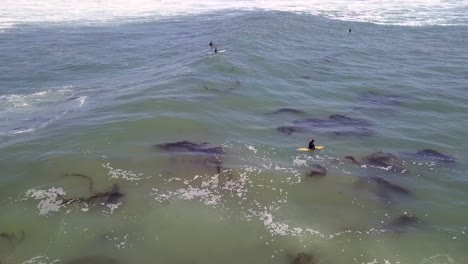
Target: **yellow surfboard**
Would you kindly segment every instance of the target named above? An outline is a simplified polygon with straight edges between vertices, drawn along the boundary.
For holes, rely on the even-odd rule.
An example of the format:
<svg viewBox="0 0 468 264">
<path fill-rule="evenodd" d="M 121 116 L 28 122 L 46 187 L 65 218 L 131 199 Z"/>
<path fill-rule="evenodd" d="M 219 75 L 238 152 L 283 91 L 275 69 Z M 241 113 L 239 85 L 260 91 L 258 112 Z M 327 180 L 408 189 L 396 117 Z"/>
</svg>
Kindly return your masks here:
<svg viewBox="0 0 468 264">
<path fill-rule="evenodd" d="M 300 148 L 296 150 L 301 151 L 314 151 L 308 148 Z M 324 146 L 315 146 L 315 149 L 318 150 L 324 149 Z"/>
</svg>

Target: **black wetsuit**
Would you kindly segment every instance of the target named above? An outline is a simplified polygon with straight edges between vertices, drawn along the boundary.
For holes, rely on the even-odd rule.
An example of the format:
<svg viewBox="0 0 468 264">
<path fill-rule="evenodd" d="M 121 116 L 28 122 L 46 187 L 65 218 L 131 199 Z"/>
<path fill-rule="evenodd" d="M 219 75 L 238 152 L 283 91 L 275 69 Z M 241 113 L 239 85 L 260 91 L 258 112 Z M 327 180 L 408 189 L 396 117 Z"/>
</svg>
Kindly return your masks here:
<svg viewBox="0 0 468 264">
<path fill-rule="evenodd" d="M 313 141 L 309 142 L 309 149 L 315 149 L 314 140 L 311 140 Z"/>
<path fill-rule="evenodd" d="M 310 141 L 309 144 L 309 149 L 314 150 L 315 148 L 314 141 Z"/>
</svg>

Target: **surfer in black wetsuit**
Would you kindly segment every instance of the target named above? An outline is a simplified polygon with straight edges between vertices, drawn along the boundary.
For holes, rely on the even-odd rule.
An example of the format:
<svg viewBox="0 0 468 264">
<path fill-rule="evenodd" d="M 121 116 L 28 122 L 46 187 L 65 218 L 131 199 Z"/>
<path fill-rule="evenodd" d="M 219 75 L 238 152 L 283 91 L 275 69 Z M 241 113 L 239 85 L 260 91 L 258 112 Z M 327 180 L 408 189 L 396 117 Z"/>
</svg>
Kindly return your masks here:
<svg viewBox="0 0 468 264">
<path fill-rule="evenodd" d="M 312 139 L 309 143 L 309 147 L 308 148 L 312 150 L 316 149 L 315 148 L 314 141 L 316 140 Z"/>
<path fill-rule="evenodd" d="M 213 43 L 214 42 L 210 41 L 209 46 L 212 47 L 213 47 Z"/>
<path fill-rule="evenodd" d="M 214 53 L 217 53 L 218 51 L 217 47 L 215 47 Z"/>
<path fill-rule="evenodd" d="M 347 31 L 350 33 L 352 32 L 351 28 Z"/>
</svg>

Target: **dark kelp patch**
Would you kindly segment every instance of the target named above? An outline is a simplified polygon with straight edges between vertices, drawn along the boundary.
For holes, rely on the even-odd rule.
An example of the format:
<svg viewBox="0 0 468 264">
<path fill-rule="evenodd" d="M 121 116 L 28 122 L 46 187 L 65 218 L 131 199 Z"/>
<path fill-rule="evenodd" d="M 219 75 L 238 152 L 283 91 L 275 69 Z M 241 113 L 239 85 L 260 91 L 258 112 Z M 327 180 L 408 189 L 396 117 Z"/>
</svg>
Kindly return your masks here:
<svg viewBox="0 0 468 264">
<path fill-rule="evenodd" d="M 110 190 L 102 192 L 93 193 L 92 195 L 85 197 L 79 197 L 73 198 L 63 199 L 61 203 L 63 205 L 67 205 L 76 203 L 99 204 L 107 205 L 111 204 L 115 204 L 119 203 L 121 198 L 125 196 L 125 194 L 121 193 L 118 184 L 115 183 Z"/>
<path fill-rule="evenodd" d="M 94 189 L 94 180 L 90 176 L 82 174 L 76 173 L 68 173 L 61 176 L 61 178 L 68 177 L 76 177 L 87 180 L 89 185 L 88 188 L 91 195 L 89 196 L 78 197 L 72 198 L 65 198 L 61 200 L 61 205 L 67 205 L 76 203 L 99 204 L 109 205 L 110 204 L 118 204 L 121 198 L 126 195 L 120 192 L 120 186 L 116 183 L 113 184 L 112 187 L 105 191 L 99 192 Z"/>
</svg>

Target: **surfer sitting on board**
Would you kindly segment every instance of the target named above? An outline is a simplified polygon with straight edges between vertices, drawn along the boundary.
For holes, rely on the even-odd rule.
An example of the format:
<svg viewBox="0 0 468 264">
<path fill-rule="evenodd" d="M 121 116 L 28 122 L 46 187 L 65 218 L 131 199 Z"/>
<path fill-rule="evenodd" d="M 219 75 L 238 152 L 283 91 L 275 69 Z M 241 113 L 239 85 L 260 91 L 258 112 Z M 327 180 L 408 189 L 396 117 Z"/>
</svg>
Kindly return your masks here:
<svg viewBox="0 0 468 264">
<path fill-rule="evenodd" d="M 308 148 L 312 150 L 316 149 L 315 148 L 314 141 L 316 140 L 312 139 L 309 143 L 309 147 Z"/>
</svg>

